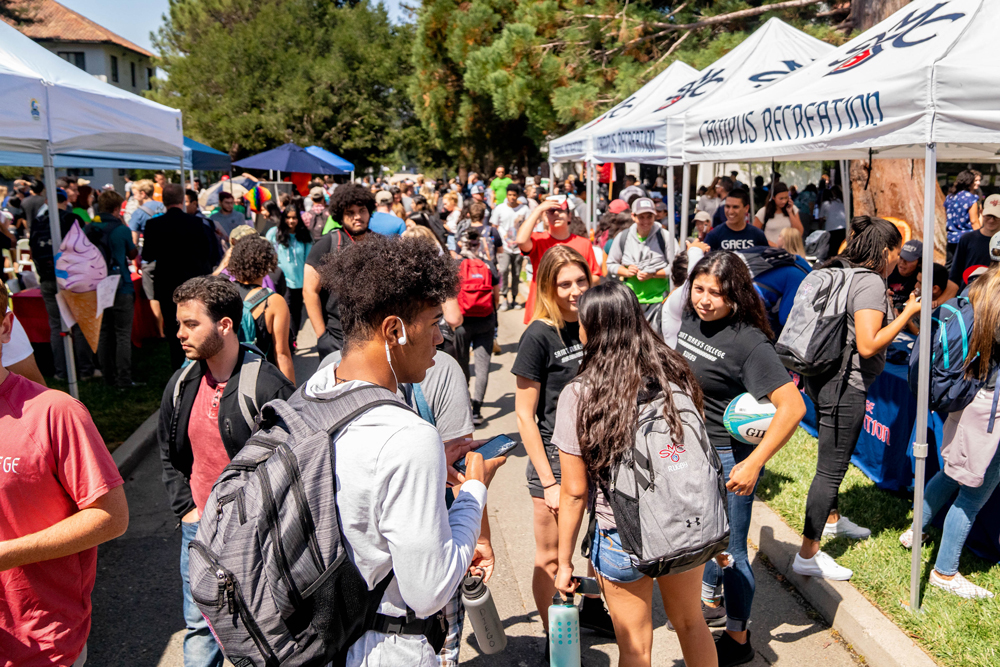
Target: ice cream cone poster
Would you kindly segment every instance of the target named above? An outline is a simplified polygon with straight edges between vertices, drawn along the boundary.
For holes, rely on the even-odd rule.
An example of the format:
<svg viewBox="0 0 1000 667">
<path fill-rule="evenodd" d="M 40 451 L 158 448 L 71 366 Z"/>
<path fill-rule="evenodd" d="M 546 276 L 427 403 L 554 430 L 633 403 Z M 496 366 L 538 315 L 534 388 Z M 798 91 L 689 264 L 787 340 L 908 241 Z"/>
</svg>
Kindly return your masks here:
<svg viewBox="0 0 1000 667">
<path fill-rule="evenodd" d="M 88 239 L 76 221 L 60 244 L 60 251 L 55 257 L 56 278 L 59 288 L 70 292 L 81 293 L 96 290 L 99 283 L 108 276 L 107 263 L 101 250 Z"/>
<path fill-rule="evenodd" d="M 98 295 L 96 290 L 84 292 L 74 292 L 67 290 L 63 290 L 59 294 L 65 302 L 73 317 L 80 328 L 92 350 L 96 353 L 98 345 L 103 313 L 98 311 Z"/>
</svg>

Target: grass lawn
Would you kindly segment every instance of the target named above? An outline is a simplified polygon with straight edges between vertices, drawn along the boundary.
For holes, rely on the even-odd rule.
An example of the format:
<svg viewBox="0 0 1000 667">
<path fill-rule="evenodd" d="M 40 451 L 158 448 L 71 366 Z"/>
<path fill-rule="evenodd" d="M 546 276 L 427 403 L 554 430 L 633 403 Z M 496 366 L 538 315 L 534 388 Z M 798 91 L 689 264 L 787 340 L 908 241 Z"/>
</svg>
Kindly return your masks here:
<svg viewBox="0 0 1000 667">
<path fill-rule="evenodd" d="M 133 380 L 144 385 L 128 390 L 121 390 L 106 386 L 103 379 L 94 379 L 79 383 L 80 398 L 90 412 L 109 450 L 113 451 L 129 437 L 160 405 L 164 387 L 172 374 L 166 340 L 146 340 L 141 348 L 133 348 L 132 365 Z M 49 387 L 68 391 L 68 384 L 46 375 L 46 381 Z"/>
<path fill-rule="evenodd" d="M 839 510 L 854 521 L 873 530 L 870 540 L 855 542 L 841 538 L 824 540 L 821 548 L 855 573 L 850 582 L 939 662 L 950 667 L 977 667 L 1000 664 L 1000 598 L 979 601 L 965 600 L 928 585 L 927 581 L 935 559 L 941 530 L 929 528 L 930 541 L 923 546 L 922 614 L 916 617 L 900 605 L 909 602 L 910 553 L 899 544 L 898 537 L 912 522 L 912 499 L 880 490 L 857 467 L 851 466 L 841 487 L 839 499 Z M 771 460 L 756 494 L 784 518 L 791 527 L 800 533 L 803 528 L 806 497 L 815 472 L 817 440 L 799 429 L 790 442 Z M 975 583 L 1000 595 L 1000 564 L 992 564 L 964 551 L 959 572 Z"/>
</svg>

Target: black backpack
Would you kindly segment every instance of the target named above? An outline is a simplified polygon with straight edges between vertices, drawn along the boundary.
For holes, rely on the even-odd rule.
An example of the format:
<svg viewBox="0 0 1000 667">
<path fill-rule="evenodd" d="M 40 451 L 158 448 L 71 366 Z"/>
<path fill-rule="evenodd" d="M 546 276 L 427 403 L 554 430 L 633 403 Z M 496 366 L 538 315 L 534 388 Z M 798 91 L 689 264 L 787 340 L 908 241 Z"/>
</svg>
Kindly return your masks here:
<svg viewBox="0 0 1000 667">
<path fill-rule="evenodd" d="M 100 229 L 93 224 L 89 224 L 83 229 L 86 236 L 101 252 L 105 260 L 107 267 L 108 275 L 115 275 L 121 273 L 121 268 L 114 256 L 111 247 L 111 235 L 118 227 L 123 225 L 120 221 L 112 217 L 109 221 L 103 223 Z"/>
</svg>

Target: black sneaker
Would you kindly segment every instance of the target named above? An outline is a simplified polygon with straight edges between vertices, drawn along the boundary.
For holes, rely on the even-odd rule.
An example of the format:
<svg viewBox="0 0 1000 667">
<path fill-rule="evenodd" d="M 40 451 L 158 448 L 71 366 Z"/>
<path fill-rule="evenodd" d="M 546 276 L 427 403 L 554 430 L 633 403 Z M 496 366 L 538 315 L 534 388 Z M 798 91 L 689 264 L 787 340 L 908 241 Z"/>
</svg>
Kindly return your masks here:
<svg viewBox="0 0 1000 667">
<path fill-rule="evenodd" d="M 747 635 L 747 640 L 745 644 L 741 644 L 734 640 L 728 632 L 723 632 L 715 641 L 719 667 L 731 667 L 752 661 L 755 656 L 755 651 L 752 646 L 750 633 L 748 630 Z"/>
<path fill-rule="evenodd" d="M 473 425 L 476 427 L 480 426 L 484 421 L 484 419 L 481 413 L 481 402 L 473 400 L 472 403 L 472 417 Z"/>
<path fill-rule="evenodd" d="M 704 601 L 701 602 L 703 616 L 707 624 L 711 628 L 720 628 L 725 627 L 728 619 L 726 610 L 724 604 L 717 607 L 713 607 L 706 605 Z M 676 631 L 668 617 L 667 622 L 667 627 L 669 631 L 674 632 Z"/>
<path fill-rule="evenodd" d="M 580 627 L 591 630 L 600 635 L 611 639 L 615 638 L 615 632 L 613 623 L 609 613 L 600 598 L 595 598 L 583 597 L 579 611 Z"/>
</svg>

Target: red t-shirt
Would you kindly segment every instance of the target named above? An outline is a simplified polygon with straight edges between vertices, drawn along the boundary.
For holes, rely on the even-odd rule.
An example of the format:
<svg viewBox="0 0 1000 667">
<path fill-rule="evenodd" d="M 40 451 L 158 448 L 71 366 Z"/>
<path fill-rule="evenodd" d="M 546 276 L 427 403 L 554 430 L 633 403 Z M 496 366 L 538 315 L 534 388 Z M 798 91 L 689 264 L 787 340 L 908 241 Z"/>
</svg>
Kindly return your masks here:
<svg viewBox="0 0 1000 667">
<path fill-rule="evenodd" d="M 221 438 L 219 427 L 219 405 L 227 382 L 216 382 L 207 371 L 201 381 L 188 423 L 188 437 L 191 443 L 193 460 L 190 483 L 193 499 L 200 512 L 203 512 L 215 482 L 223 470 L 231 461 Z"/>
<path fill-rule="evenodd" d="M 0 542 L 39 532 L 78 512 L 124 482 L 85 406 L 61 391 L 50 390 L 11 372 L 0 386 L 0 515 Z M 0 667 L 70 667 L 82 652 L 91 627 L 91 593 L 95 583 L 97 547 L 73 555 L 0 571 Z"/>
<path fill-rule="evenodd" d="M 572 234 L 566 239 L 562 240 L 555 239 L 547 232 L 535 232 L 530 236 L 534 246 L 528 255 L 532 268 L 532 278 L 529 288 L 529 293 L 526 304 L 524 321 L 525 325 L 530 322 L 534 309 L 536 286 L 535 278 L 543 255 L 549 248 L 563 244 L 568 245 L 579 252 L 583 256 L 591 270 L 592 274 L 597 277 L 600 273 L 600 266 L 597 262 L 591 245 L 588 239 Z"/>
</svg>

